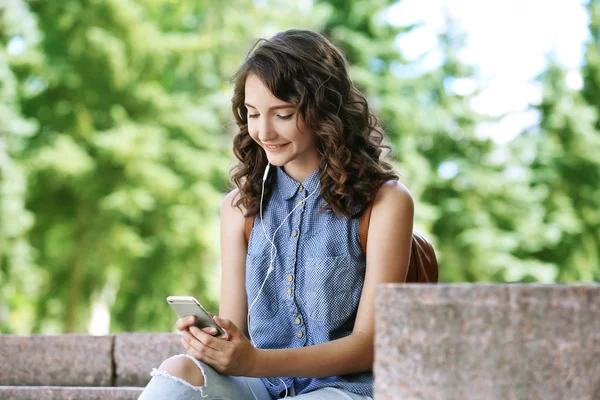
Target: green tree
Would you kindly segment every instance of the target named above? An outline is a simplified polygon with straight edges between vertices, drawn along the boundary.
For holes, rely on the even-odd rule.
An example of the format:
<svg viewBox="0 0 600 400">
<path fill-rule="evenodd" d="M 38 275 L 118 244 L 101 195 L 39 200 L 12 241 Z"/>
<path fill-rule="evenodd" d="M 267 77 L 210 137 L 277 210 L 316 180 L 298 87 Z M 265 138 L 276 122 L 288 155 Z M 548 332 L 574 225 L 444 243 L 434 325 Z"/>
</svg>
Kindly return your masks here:
<svg viewBox="0 0 600 400">
<path fill-rule="evenodd" d="M 40 288 L 33 331 L 81 331 L 86 329 L 91 302 L 99 296 L 113 307 L 113 329 L 165 329 L 172 326 L 172 315 L 163 312 L 165 295 L 179 292 L 196 293 L 201 300 L 211 304 L 205 277 L 215 261 L 213 216 L 217 213 L 226 165 L 226 158 L 217 134 L 220 125 L 210 106 L 201 108 L 185 96 L 171 95 L 159 81 L 165 77 L 166 60 L 178 54 L 202 50 L 197 39 L 182 46 L 145 17 L 143 8 L 132 1 L 82 1 L 48 2 L 30 2 L 44 38 L 40 46 L 45 58 L 42 67 L 21 71 L 21 77 L 37 83 L 40 93 L 23 101 L 24 114 L 38 121 L 40 128 L 27 145 L 27 159 L 29 171 L 28 207 L 37 216 L 30 238 L 39 255 L 38 263 L 45 272 L 44 285 Z"/>
<path fill-rule="evenodd" d="M 481 88 L 467 94 L 456 92 L 452 87 L 459 81 L 477 81 L 475 68 L 461 62 L 459 55 L 465 38 L 452 20 L 448 19 L 446 30 L 439 37 L 439 49 L 442 59 L 441 67 L 415 79 L 413 86 L 417 100 L 411 112 L 402 116 L 398 131 L 404 133 L 399 142 L 402 149 L 412 149 L 427 161 L 430 172 L 428 177 L 417 171 L 413 174 L 423 185 L 422 200 L 436 211 L 432 223 L 432 232 L 436 238 L 441 260 L 441 278 L 446 281 L 553 281 L 557 272 L 551 264 L 519 254 L 524 231 L 535 237 L 540 226 L 537 214 L 530 212 L 537 207 L 526 176 L 509 164 L 509 149 L 478 134 L 478 126 L 493 119 L 475 112 L 470 104 Z"/>
<path fill-rule="evenodd" d="M 593 62 L 593 57 L 588 56 L 588 64 L 584 69 L 587 75 L 583 94 L 568 88 L 566 84 L 566 71 L 551 58 L 549 68 L 538 78 L 543 87 L 543 100 L 536 108 L 540 114 L 540 127 L 524 132 L 514 143 L 514 153 L 531 174 L 531 187 L 543 209 L 541 224 L 544 228 L 536 238 L 524 243 L 523 251 L 544 262 L 554 264 L 558 272 L 556 279 L 560 281 L 587 281 L 600 279 L 600 189 L 598 185 L 600 178 L 600 134 L 597 129 L 598 119 L 598 110 L 591 93 L 595 83 L 591 72 L 598 67 Z M 587 105 L 585 99 L 593 103 Z"/>
<path fill-rule="evenodd" d="M 0 4 L 0 188 L 0 296 L 8 301 L 10 315 L 0 309 L 0 331 L 39 332 L 85 331 L 93 303 L 111 307 L 111 330 L 172 330 L 174 317 L 163 300 L 169 294 L 193 294 L 215 311 L 218 288 L 218 207 L 228 189 L 227 172 L 233 161 L 231 141 L 235 129 L 230 110 L 231 85 L 228 81 L 254 40 L 294 26 L 322 30 L 341 46 L 351 63 L 351 74 L 388 130 L 395 160 L 417 202 L 416 228 L 433 240 L 440 260 L 442 281 L 514 281 L 598 279 L 598 177 L 598 101 L 599 67 L 596 0 L 590 2 L 592 41 L 588 48 L 583 97 L 565 88 L 561 69 L 553 66 L 540 79 L 545 88 L 540 127 L 523 133 L 507 147 L 478 136 L 478 124 L 490 120 L 472 110 L 471 102 L 478 89 L 467 94 L 454 90 L 457 81 L 475 81 L 476 70 L 461 62 L 462 34 L 451 22 L 439 39 L 440 67 L 406 76 L 402 71 L 419 69 L 405 60 L 394 41 L 415 27 L 394 27 L 385 18 L 386 8 L 396 1 L 325 0 L 288 2 L 240 0 L 181 2 L 166 0 L 10 0 Z M 20 54 L 7 53 L 8 43 L 25 44 Z"/>
<path fill-rule="evenodd" d="M 15 328 L 24 328 L 31 319 L 31 306 L 30 297 L 35 295 L 39 280 L 27 234 L 33 223 L 33 215 L 25 209 L 26 182 L 26 174 L 20 158 L 26 140 L 36 129 L 35 123 L 23 117 L 20 110 L 18 82 L 10 65 L 32 63 L 36 57 L 35 52 L 26 52 L 26 46 L 37 40 L 32 18 L 23 2 L 19 0 L 11 0 L 0 5 L 0 300 L 0 331 L 11 331 Z M 9 43 L 12 50 L 13 55 L 8 53 Z"/>
<path fill-rule="evenodd" d="M 449 18 L 446 31 L 439 35 L 438 51 L 443 63 L 436 69 L 405 75 L 401 71 L 416 68 L 405 60 L 395 44 L 395 38 L 411 31 L 413 26 L 393 27 L 384 19 L 385 9 L 392 1 L 364 2 L 336 0 L 322 2 L 331 4 L 335 12 L 324 28 L 344 49 L 352 65 L 352 73 L 355 80 L 368 97 L 370 103 L 384 122 L 391 139 L 395 159 L 406 183 L 416 200 L 416 229 L 433 240 L 439 258 L 441 279 L 447 281 L 553 280 L 553 267 L 532 259 L 520 259 L 517 225 L 532 221 L 527 217 L 531 200 L 527 180 L 509 173 L 506 150 L 478 135 L 477 126 L 491 118 L 477 114 L 471 106 L 471 100 L 479 91 L 468 94 L 454 92 L 453 85 L 460 80 L 476 81 L 475 69 L 461 62 L 459 55 L 465 38 Z"/>
<path fill-rule="evenodd" d="M 100 303 L 111 307 L 111 330 L 167 330 L 173 327 L 174 316 L 163 301 L 170 294 L 194 294 L 210 309 L 217 309 L 218 209 L 227 187 L 228 168 L 232 163 L 231 138 L 234 129 L 230 109 L 231 87 L 227 81 L 244 57 L 253 39 L 269 35 L 288 26 L 313 27 L 327 11 L 302 1 L 292 2 L 279 10 L 258 5 L 252 1 L 196 2 L 175 2 L 167 0 L 71 0 L 56 2 L 30 0 L 28 5 L 42 39 L 37 48 L 41 56 L 38 64 L 23 64 L 13 69 L 21 88 L 29 88 L 29 94 L 18 99 L 24 115 L 40 126 L 24 145 L 23 160 L 28 172 L 27 207 L 36 217 L 29 237 L 35 249 L 41 284 L 36 291 L 32 323 L 19 331 L 48 332 L 85 331 L 93 304 Z"/>
<path fill-rule="evenodd" d="M 598 30 L 600 21 L 600 2 L 593 0 L 587 6 L 590 16 L 591 39 L 587 45 L 585 64 L 582 68 L 584 86 L 582 90 L 572 90 L 567 85 L 567 72 L 552 54 L 548 59 L 548 69 L 537 78 L 543 89 L 542 102 L 534 108 L 540 113 L 540 126 L 524 131 L 511 146 L 517 164 L 528 173 L 531 189 L 539 205 L 532 214 L 538 215 L 538 226 L 543 227 L 535 236 L 523 231 L 524 240 L 521 245 L 521 255 L 535 258 L 545 263 L 553 264 L 557 272 L 556 280 L 565 282 L 600 280 L 600 169 L 600 121 L 598 117 L 600 109 L 598 90 L 600 83 L 600 35 Z"/>
</svg>

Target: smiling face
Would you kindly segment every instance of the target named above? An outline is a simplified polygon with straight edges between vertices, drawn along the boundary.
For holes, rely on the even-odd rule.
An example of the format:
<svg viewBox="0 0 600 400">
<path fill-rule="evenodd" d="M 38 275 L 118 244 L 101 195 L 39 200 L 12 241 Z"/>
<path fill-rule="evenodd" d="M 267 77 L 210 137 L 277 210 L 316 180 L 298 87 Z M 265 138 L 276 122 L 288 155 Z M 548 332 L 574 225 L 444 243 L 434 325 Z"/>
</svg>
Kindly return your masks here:
<svg viewBox="0 0 600 400">
<path fill-rule="evenodd" d="M 245 105 L 248 111 L 248 131 L 253 140 L 263 148 L 271 165 L 283 167 L 286 173 L 296 181 L 301 182 L 320 166 L 320 158 L 317 149 L 317 137 L 315 133 L 307 129 L 303 121 L 298 115 L 297 109 L 291 104 L 279 99 L 273 95 L 265 84 L 254 74 L 248 74 L 245 83 Z"/>
</svg>

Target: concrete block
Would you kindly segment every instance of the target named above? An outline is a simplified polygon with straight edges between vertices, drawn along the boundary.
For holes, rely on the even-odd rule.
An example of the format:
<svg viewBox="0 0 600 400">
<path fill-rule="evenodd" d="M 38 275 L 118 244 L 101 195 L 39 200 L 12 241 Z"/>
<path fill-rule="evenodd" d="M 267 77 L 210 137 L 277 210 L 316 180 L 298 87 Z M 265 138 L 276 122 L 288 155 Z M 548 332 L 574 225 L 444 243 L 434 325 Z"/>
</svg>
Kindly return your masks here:
<svg viewBox="0 0 600 400">
<path fill-rule="evenodd" d="M 376 301 L 375 399 L 401 399 L 452 400 L 533 399 L 556 400 L 562 399 L 595 400 L 600 399 L 600 285 L 533 285 L 499 284 L 421 285 L 388 284 L 379 286 Z"/>
<path fill-rule="evenodd" d="M 42 386 L 46 385 L 63 386 L 111 386 L 113 377 L 112 356 L 113 336 L 95 336 L 71 334 L 54 336 L 50 335 L 19 336 L 15 335 L 4 335 L 0 336 L 0 368 L 0 385 L 13 386 Z"/>
<path fill-rule="evenodd" d="M 153 368 L 157 368 L 166 359 L 174 355 L 185 353 L 185 349 L 181 343 L 179 334 L 163 333 L 123 333 L 116 335 L 115 342 L 114 356 L 116 371 L 116 381 L 115 386 L 146 386 L 151 378 L 150 373 Z"/>
<path fill-rule="evenodd" d="M 125 400 L 136 400 L 142 392 L 143 388 L 125 387 L 73 387 L 39 386 L 35 387 L 29 386 L 0 386 L 0 399 L 23 400 Z"/>
</svg>

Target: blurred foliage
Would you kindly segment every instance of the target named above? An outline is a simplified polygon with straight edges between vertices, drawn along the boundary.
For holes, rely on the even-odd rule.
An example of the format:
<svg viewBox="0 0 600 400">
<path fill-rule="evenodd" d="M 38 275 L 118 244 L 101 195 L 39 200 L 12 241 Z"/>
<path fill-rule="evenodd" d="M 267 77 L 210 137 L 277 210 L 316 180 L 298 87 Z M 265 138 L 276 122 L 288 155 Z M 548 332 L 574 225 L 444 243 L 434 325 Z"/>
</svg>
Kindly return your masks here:
<svg viewBox="0 0 600 400">
<path fill-rule="evenodd" d="M 142 0 L 3 0 L 0 13 L 0 333 L 87 332 L 92 310 L 104 304 L 111 311 L 110 331 L 163 331 L 173 329 L 174 316 L 163 301 L 168 294 L 194 294 L 208 309 L 217 310 L 218 280 L 218 209 L 228 189 L 228 171 L 233 162 L 231 143 L 234 126 L 230 111 L 231 77 L 254 40 L 291 27 L 319 29 L 338 42 L 350 61 L 352 75 L 384 123 L 390 137 L 393 159 L 416 200 L 416 228 L 435 242 L 443 282 L 503 281 L 539 282 L 600 280 L 600 123 L 598 119 L 600 74 L 598 26 L 600 1 L 589 2 L 592 39 L 587 50 L 587 63 L 582 69 L 585 84 L 580 93 L 565 88 L 565 72 L 550 58 L 548 70 L 538 78 L 544 90 L 543 102 L 535 107 L 540 113 L 540 125 L 526 131 L 509 144 L 498 144 L 478 134 L 478 125 L 495 121 L 474 111 L 469 103 L 482 87 L 469 94 L 454 91 L 455 82 L 475 81 L 476 69 L 459 61 L 464 37 L 451 20 L 438 40 L 443 63 L 435 70 L 406 74 L 411 67 L 395 45 L 395 39 L 414 28 L 392 26 L 384 16 L 392 0 L 200 1 Z"/>
</svg>

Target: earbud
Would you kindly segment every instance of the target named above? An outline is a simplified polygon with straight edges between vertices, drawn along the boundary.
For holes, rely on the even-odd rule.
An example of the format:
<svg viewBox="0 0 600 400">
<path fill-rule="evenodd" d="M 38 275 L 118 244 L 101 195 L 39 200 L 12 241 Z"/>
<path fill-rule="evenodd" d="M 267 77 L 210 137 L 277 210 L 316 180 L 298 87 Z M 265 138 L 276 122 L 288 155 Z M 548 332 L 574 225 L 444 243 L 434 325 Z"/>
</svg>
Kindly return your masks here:
<svg viewBox="0 0 600 400">
<path fill-rule="evenodd" d="M 267 163 L 267 165 L 264 172 L 263 179 L 262 179 L 264 183 L 266 181 L 270 170 L 270 163 Z"/>
</svg>

